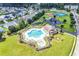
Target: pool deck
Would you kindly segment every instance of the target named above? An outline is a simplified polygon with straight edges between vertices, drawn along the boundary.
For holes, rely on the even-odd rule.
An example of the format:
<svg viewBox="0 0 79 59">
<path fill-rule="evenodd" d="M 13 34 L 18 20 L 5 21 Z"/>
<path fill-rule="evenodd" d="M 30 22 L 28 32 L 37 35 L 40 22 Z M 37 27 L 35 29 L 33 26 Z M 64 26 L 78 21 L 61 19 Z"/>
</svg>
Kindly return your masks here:
<svg viewBox="0 0 79 59">
<path fill-rule="evenodd" d="M 24 39 L 21 39 L 22 41 L 25 41 L 27 43 L 30 44 L 30 42 L 34 41 L 33 42 L 37 42 L 37 44 L 34 43 L 35 46 L 37 45 L 37 47 L 38 49 L 42 49 L 47 47 L 47 44 L 45 38 L 46 36 L 50 36 L 46 33 L 43 28 L 41 28 L 39 29 L 39 28 L 32 28 L 32 29 L 24 30 L 21 34 L 23 35 L 20 36 Z M 32 30 L 36 30 L 37 29 L 37 30 L 41 30 L 44 33 L 44 35 L 41 35 L 41 37 L 39 38 L 30 37 L 28 36 L 28 32 L 31 32 Z M 29 42 L 29 43 L 28 43 Z"/>
</svg>

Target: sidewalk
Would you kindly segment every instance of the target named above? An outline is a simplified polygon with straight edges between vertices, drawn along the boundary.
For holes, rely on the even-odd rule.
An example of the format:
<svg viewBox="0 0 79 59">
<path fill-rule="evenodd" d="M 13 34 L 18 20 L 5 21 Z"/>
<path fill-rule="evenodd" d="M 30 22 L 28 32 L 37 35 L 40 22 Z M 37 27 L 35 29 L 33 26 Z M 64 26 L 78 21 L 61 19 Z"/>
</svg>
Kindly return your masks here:
<svg viewBox="0 0 79 59">
<path fill-rule="evenodd" d="M 74 56 L 79 56 L 79 34 L 77 37 L 77 40 L 75 48 L 73 55 Z"/>
</svg>

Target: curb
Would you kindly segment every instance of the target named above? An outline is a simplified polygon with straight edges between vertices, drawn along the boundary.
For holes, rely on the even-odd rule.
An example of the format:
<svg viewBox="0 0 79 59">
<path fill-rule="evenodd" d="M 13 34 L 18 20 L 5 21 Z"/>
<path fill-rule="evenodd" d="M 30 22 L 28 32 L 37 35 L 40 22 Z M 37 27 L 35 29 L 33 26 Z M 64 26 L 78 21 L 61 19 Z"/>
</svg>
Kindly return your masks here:
<svg viewBox="0 0 79 59">
<path fill-rule="evenodd" d="M 69 54 L 69 56 L 72 56 L 74 51 L 77 39 L 75 39 L 73 43 L 72 49 L 71 50 Z"/>
</svg>

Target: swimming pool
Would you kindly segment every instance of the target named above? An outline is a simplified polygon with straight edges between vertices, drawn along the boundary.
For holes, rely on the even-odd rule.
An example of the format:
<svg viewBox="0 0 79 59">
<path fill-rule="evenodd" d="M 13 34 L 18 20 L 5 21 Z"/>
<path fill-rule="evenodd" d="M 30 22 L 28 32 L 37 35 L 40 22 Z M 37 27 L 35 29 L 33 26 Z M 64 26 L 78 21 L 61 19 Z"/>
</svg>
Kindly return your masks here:
<svg viewBox="0 0 79 59">
<path fill-rule="evenodd" d="M 48 40 L 44 38 L 49 36 L 49 33 L 47 32 L 42 28 L 33 28 L 31 29 L 26 30 L 28 31 L 24 30 L 24 33 L 23 31 L 21 37 L 22 35 L 22 41 L 28 44 L 32 44 L 36 46 L 36 48 L 40 49 L 39 50 L 48 46 L 50 45 L 47 43 Z M 46 42 L 46 40 L 47 40 L 47 41 Z"/>
<path fill-rule="evenodd" d="M 65 16 L 67 14 L 63 13 L 56 13 L 53 15 L 60 16 Z"/>
<path fill-rule="evenodd" d="M 35 41 L 43 39 L 47 34 L 46 33 L 43 29 L 33 28 L 34 29 L 30 29 L 25 32 L 25 38 L 27 38 L 29 40 L 35 40 Z"/>
<path fill-rule="evenodd" d="M 34 29 L 32 30 L 31 31 L 27 33 L 29 37 L 39 38 L 43 33 L 41 30 Z"/>
</svg>

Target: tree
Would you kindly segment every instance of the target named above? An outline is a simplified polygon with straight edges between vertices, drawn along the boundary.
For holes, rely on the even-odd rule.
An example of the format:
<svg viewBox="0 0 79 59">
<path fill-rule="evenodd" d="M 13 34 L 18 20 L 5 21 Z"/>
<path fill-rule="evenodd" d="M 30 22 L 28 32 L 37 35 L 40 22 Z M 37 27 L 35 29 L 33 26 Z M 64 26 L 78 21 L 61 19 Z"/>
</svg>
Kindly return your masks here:
<svg viewBox="0 0 79 59">
<path fill-rule="evenodd" d="M 14 27 L 16 26 L 9 26 L 8 28 L 11 33 L 16 32 L 18 30 Z"/>
<path fill-rule="evenodd" d="M 26 12 L 25 15 L 28 15 L 28 12 Z"/>
<path fill-rule="evenodd" d="M 70 12 L 70 16 L 73 16 L 72 12 L 71 14 Z"/>
<path fill-rule="evenodd" d="M 35 6 L 31 6 L 33 7 L 31 8 L 35 10 L 36 9 Z"/>
<path fill-rule="evenodd" d="M 60 33 L 61 32 L 62 34 L 64 26 L 64 25 L 59 26 L 61 27 Z"/>
<path fill-rule="evenodd" d="M 58 4 L 54 3 L 41 3 L 40 5 L 40 9 L 41 8 L 45 9 L 44 8 L 46 9 L 55 8 L 63 10 L 64 8 L 64 4 L 56 3 Z"/>
<path fill-rule="evenodd" d="M 22 29 L 26 27 L 27 25 L 27 23 L 22 19 L 19 23 L 20 29 Z"/>
<path fill-rule="evenodd" d="M 72 19 L 71 24 L 75 25 L 76 21 L 74 19 L 73 21 Z"/>
<path fill-rule="evenodd" d="M 54 17 L 55 18 L 56 18 L 55 14 Z"/>
<path fill-rule="evenodd" d="M 42 15 L 46 14 L 45 13 L 44 9 L 42 12 Z"/>
<path fill-rule="evenodd" d="M 5 32 L 0 32 L 0 42 L 5 41 L 5 36 L 2 34 Z"/>
<path fill-rule="evenodd" d="M 64 25 L 61 25 L 61 28 L 64 28 Z"/>
<path fill-rule="evenodd" d="M 66 23 L 68 21 L 65 19 L 64 18 L 63 23 Z"/>
<path fill-rule="evenodd" d="M 42 18 L 45 19 L 45 17 Z"/>
<path fill-rule="evenodd" d="M 22 18 L 22 21 L 21 21 L 24 25 L 25 27 L 26 24 L 24 20 Z"/>
<path fill-rule="evenodd" d="M 45 16 L 44 18 L 43 16 L 43 22 L 47 21 L 46 20 Z"/>
<path fill-rule="evenodd" d="M 79 9 L 77 9 L 77 13 L 79 14 Z"/>
<path fill-rule="evenodd" d="M 42 12 L 40 12 L 37 14 L 32 18 L 34 21 L 38 19 L 44 15 L 45 13 L 44 9 Z"/>
<path fill-rule="evenodd" d="M 70 9 L 66 9 L 67 12 L 70 12 Z"/>
<path fill-rule="evenodd" d="M 71 21 L 74 20 L 73 16 L 71 16 Z"/>
<path fill-rule="evenodd" d="M 70 27 L 73 28 L 73 24 L 70 24 Z"/>
<path fill-rule="evenodd" d="M 28 24 L 30 24 L 34 21 L 31 19 L 29 19 L 27 20 Z"/>
<path fill-rule="evenodd" d="M 75 25 L 76 21 L 72 20 L 70 26 L 72 29 Z"/>
<path fill-rule="evenodd" d="M 0 33 L 0 41 L 2 38 L 3 33 L 1 31 Z"/>
</svg>

